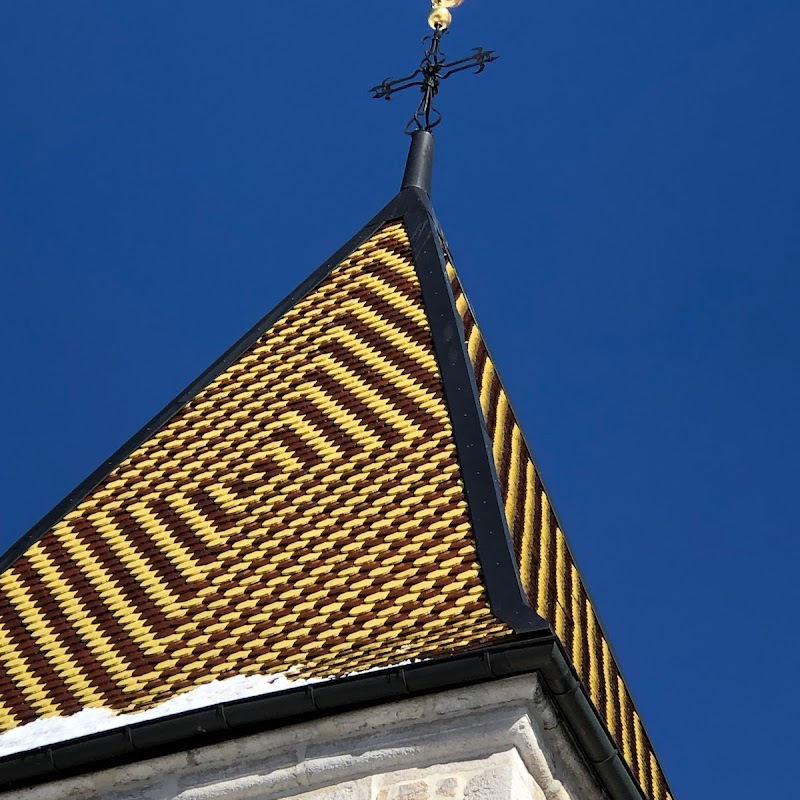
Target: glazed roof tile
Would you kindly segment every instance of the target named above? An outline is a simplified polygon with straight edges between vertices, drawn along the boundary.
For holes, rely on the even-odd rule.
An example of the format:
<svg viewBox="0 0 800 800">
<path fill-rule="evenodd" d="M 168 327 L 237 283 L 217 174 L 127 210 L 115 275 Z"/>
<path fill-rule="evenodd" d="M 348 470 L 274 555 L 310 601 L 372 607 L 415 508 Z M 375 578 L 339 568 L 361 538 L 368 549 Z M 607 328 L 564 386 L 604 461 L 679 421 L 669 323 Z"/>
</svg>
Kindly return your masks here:
<svg viewBox="0 0 800 800">
<path fill-rule="evenodd" d="M 329 262 L 7 554 L 0 580 L 0 729 L 8 731 L 48 717 L 68 717 L 91 707 L 126 714 L 146 711 L 212 682 L 257 675 L 298 682 L 331 680 L 408 661 L 437 659 L 554 630 L 642 793 L 651 800 L 668 800 L 670 791 L 588 595 L 424 194 L 408 188 L 342 252 Z"/>
</svg>

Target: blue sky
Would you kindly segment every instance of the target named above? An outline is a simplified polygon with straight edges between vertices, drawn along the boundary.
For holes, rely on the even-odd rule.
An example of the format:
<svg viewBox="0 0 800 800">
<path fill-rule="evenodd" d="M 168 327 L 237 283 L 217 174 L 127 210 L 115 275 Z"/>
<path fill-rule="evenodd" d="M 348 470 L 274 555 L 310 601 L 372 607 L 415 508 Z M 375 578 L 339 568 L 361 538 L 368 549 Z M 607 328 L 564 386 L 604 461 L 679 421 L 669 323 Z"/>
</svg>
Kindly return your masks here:
<svg viewBox="0 0 800 800">
<path fill-rule="evenodd" d="M 459 11 L 445 51 L 457 56 L 480 44 L 502 54 L 481 77 L 455 77 L 442 92 L 434 200 L 468 292 L 677 797 L 740 797 L 791 794 L 796 743 L 798 565 L 797 514 L 800 300 L 800 60 L 797 53 L 800 7 L 796 0 L 681 0 L 673 3 L 468 0 Z M 417 98 L 401 95 L 389 104 L 369 100 L 369 86 L 415 67 L 425 31 L 425 0 L 270 2 L 71 2 L 8 2 L 0 12 L 0 266 L 0 327 L 5 353 L 0 446 L 0 546 L 12 543 L 387 202 L 398 188 L 407 146 L 401 129 Z"/>
</svg>

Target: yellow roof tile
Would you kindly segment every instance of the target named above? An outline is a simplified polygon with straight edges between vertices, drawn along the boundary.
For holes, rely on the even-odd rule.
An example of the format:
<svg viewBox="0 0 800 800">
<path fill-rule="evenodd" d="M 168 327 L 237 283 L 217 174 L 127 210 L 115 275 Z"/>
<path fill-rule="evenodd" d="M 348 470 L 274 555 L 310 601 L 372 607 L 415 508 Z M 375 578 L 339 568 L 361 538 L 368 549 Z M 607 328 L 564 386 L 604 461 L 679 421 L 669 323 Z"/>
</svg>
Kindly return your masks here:
<svg viewBox="0 0 800 800">
<path fill-rule="evenodd" d="M 125 712 L 145 710 L 214 679 L 259 673 L 315 680 L 483 648 L 553 626 L 632 773 L 650 800 L 667 800 L 668 787 L 559 525 L 464 293 L 431 222 L 423 248 L 412 248 L 409 217 L 381 220 L 351 252 L 330 265 L 240 344 L 135 441 L 118 462 L 52 515 L 7 556 L 0 582 L 0 732 L 44 717 L 73 714 L 90 705 Z M 422 252 L 433 264 L 433 273 L 419 261 Z"/>
</svg>

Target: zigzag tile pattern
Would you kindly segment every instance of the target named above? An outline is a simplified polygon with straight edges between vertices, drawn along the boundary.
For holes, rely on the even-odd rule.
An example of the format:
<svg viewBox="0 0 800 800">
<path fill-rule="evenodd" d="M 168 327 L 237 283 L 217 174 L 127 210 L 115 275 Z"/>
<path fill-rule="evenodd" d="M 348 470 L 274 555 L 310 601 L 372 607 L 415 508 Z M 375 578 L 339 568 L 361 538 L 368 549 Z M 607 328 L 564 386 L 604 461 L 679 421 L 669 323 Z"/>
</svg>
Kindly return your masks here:
<svg viewBox="0 0 800 800">
<path fill-rule="evenodd" d="M 505 391 L 476 323 L 475 317 L 451 263 L 447 267 L 456 306 L 463 322 L 468 351 L 474 368 L 482 407 L 491 441 L 507 519 L 524 588 L 532 607 L 553 626 L 572 658 L 573 663 L 630 768 L 646 795 L 653 800 L 672 800 L 668 785 L 586 590 Z"/>
<path fill-rule="evenodd" d="M 0 576 L 0 729 L 6 730 L 42 717 L 71 714 L 90 706 L 137 712 L 208 681 L 244 674 L 283 674 L 295 679 L 335 677 L 407 660 L 471 649 L 511 633 L 491 615 L 481 581 L 448 413 L 406 233 L 401 223 L 388 223 L 264 334 L 240 359 L 216 378 Z"/>
</svg>

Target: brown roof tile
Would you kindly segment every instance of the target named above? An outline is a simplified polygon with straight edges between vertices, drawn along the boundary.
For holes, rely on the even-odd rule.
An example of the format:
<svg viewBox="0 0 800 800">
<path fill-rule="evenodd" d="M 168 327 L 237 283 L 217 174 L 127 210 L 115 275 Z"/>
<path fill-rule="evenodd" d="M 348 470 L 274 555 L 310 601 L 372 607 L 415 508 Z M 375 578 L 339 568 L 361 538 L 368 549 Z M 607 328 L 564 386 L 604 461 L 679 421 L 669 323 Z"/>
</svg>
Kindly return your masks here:
<svg viewBox="0 0 800 800">
<path fill-rule="evenodd" d="M 47 523 L 0 575 L 0 732 L 42 718 L 98 707 L 127 712 L 143 710 L 213 680 L 248 674 L 282 675 L 296 680 L 334 678 L 370 669 L 476 649 L 515 639 L 515 624 L 495 617 L 488 565 L 480 563 L 481 536 L 464 478 L 462 444 L 455 432 L 429 308 L 404 220 L 386 221 L 250 341 L 64 513 Z M 514 555 L 506 582 L 516 583 L 521 610 L 552 624 L 631 771 L 650 800 L 670 799 L 668 787 L 586 591 L 526 443 L 452 266 L 448 264 L 452 336 L 445 341 L 468 371 L 473 412 L 481 442 L 492 442 L 484 457 L 501 527 L 488 533 Z M 442 254 L 436 264 L 447 295 Z"/>
<path fill-rule="evenodd" d="M 287 674 L 296 679 L 326 677 L 475 646 L 512 631 L 491 617 L 480 578 L 455 448 L 427 321 L 404 227 L 399 221 L 382 228 L 124 462 L 0 577 L 0 629 L 5 632 L 0 658 L 8 682 L 3 687 L 2 727 L 9 728 L 42 716 L 73 713 L 86 705 L 129 711 L 142 710 L 211 679 L 258 672 Z"/>
</svg>

